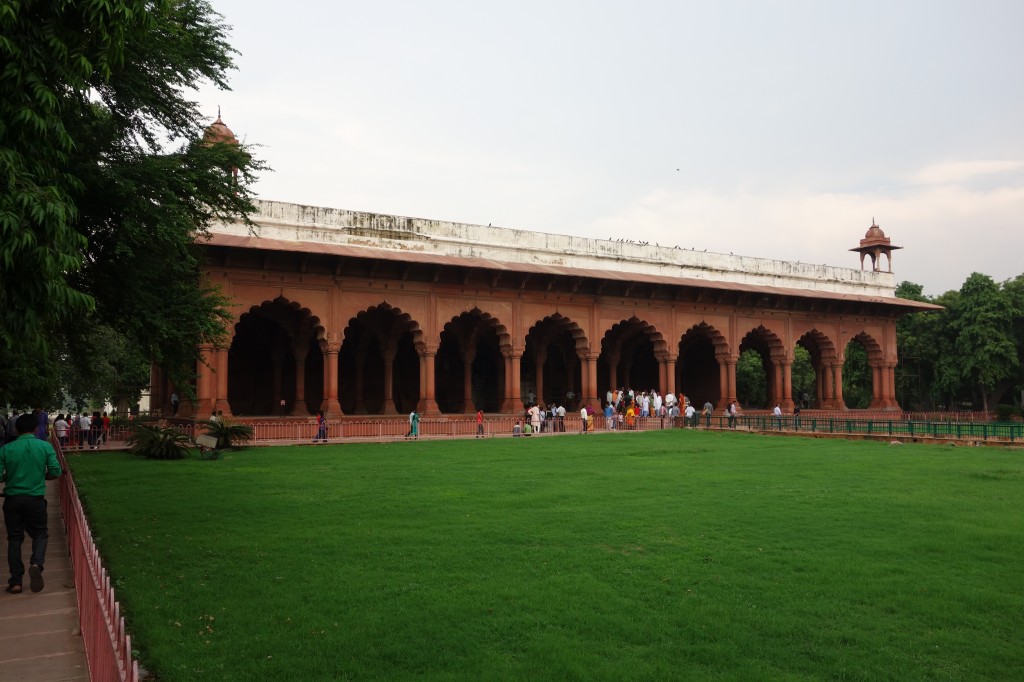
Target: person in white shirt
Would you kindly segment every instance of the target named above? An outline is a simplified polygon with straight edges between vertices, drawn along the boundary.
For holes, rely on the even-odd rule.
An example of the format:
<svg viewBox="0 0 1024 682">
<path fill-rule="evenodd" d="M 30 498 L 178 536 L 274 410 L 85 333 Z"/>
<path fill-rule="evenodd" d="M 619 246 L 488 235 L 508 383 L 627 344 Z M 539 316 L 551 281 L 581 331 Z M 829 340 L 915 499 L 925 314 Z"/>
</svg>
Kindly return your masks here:
<svg viewBox="0 0 1024 682">
<path fill-rule="evenodd" d="M 580 410 L 582 425 L 582 433 L 587 433 L 588 429 L 588 414 L 585 406 Z"/>
<path fill-rule="evenodd" d="M 92 449 L 94 442 L 91 427 L 92 423 L 90 418 L 87 413 L 83 412 L 79 420 L 79 426 L 80 432 L 78 444 L 80 449 L 87 443 L 90 449 Z"/>
<path fill-rule="evenodd" d="M 781 430 L 782 426 L 782 412 L 779 404 L 776 404 L 773 410 L 773 416 L 778 424 L 778 429 Z"/>
<path fill-rule="evenodd" d="M 696 410 L 691 404 L 687 404 L 685 411 L 685 422 L 688 427 L 694 427 L 696 424 Z"/>
<path fill-rule="evenodd" d="M 67 446 L 68 442 L 68 435 L 69 425 L 63 414 L 59 414 L 57 419 L 54 424 L 54 431 L 62 448 Z"/>
</svg>

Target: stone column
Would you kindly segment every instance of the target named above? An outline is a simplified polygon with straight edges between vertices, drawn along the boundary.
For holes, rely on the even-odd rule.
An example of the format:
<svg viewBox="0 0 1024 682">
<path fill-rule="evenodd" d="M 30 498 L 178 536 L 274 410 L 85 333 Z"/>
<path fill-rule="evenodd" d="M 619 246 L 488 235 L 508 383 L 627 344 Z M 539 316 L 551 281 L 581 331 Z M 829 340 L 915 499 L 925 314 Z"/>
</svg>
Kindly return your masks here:
<svg viewBox="0 0 1024 682">
<path fill-rule="evenodd" d="M 820 359 L 815 367 L 815 404 L 818 409 L 822 409 L 826 406 L 824 398 L 824 385 L 825 365 Z"/>
<path fill-rule="evenodd" d="M 598 355 L 591 353 L 587 353 L 581 358 L 583 365 L 581 373 L 583 381 L 585 385 L 583 392 L 585 396 L 586 404 L 590 404 L 599 410 L 602 402 L 598 395 L 597 378 L 597 363 Z"/>
<path fill-rule="evenodd" d="M 835 409 L 843 410 L 847 409 L 843 396 L 842 381 L 842 363 L 837 362 L 833 367 L 834 380 L 835 384 L 834 391 L 835 405 Z"/>
<path fill-rule="evenodd" d="M 676 385 L 675 381 L 676 377 L 676 364 L 678 360 L 678 354 L 668 353 L 665 358 L 665 384 L 663 390 L 663 397 L 669 394 L 675 394 L 676 390 Z"/>
<path fill-rule="evenodd" d="M 229 350 L 226 348 L 220 348 L 216 350 L 216 383 L 217 387 L 214 411 L 221 411 L 226 418 L 232 416 L 230 405 L 228 400 L 229 374 Z"/>
<path fill-rule="evenodd" d="M 869 362 L 869 369 L 871 377 L 871 399 L 869 405 L 869 409 L 879 409 L 881 406 L 880 391 L 881 393 L 881 379 L 878 365 Z"/>
<path fill-rule="evenodd" d="M 198 420 L 208 419 L 212 414 L 215 390 L 214 370 L 207 364 L 212 362 L 214 350 L 212 345 L 204 345 L 199 347 L 199 356 L 196 366 L 197 379 L 196 384 L 196 398 L 194 406 L 193 416 Z M 178 415 L 181 416 L 181 410 Z"/>
<path fill-rule="evenodd" d="M 473 358 L 464 360 L 464 400 L 463 413 L 468 414 L 475 412 L 475 406 L 472 399 L 472 372 Z"/>
<path fill-rule="evenodd" d="M 517 414 L 522 410 L 520 378 L 522 352 L 511 351 L 505 355 L 506 377 L 504 402 L 503 400 L 502 411 L 509 414 Z"/>
<path fill-rule="evenodd" d="M 295 360 L 295 373 L 296 377 L 295 396 L 291 415 L 296 416 L 304 416 L 310 414 L 305 399 L 305 384 L 306 362 L 308 354 L 308 345 L 302 348 L 294 348 Z"/>
<path fill-rule="evenodd" d="M 736 378 L 736 371 L 738 359 L 739 358 L 731 356 L 726 359 L 726 362 L 728 393 L 726 407 L 730 403 L 737 401 Z"/>
<path fill-rule="evenodd" d="M 792 394 L 792 362 L 787 359 L 782 361 L 781 366 L 783 385 L 783 395 L 780 407 L 787 412 L 792 412 L 794 405 Z"/>
<path fill-rule="evenodd" d="M 719 410 L 724 410 L 728 404 L 729 382 L 727 363 L 727 357 L 717 357 L 715 358 L 719 368 L 719 399 L 715 409 Z"/>
<path fill-rule="evenodd" d="M 341 345 L 340 343 L 323 341 L 320 346 L 324 356 L 324 382 L 324 400 L 320 407 L 327 415 L 343 415 L 339 400 L 338 357 Z"/>
<path fill-rule="evenodd" d="M 668 385 L 668 367 L 665 355 L 656 355 L 655 358 L 658 365 L 658 382 L 656 387 L 658 392 L 663 396 L 666 394 L 666 388 Z"/>
<path fill-rule="evenodd" d="M 781 359 L 774 361 L 773 366 L 774 386 L 775 402 L 781 406 L 783 402 L 784 390 L 783 367 L 783 361 Z"/>
<path fill-rule="evenodd" d="M 435 385 L 435 366 L 438 347 L 424 347 L 420 354 L 421 375 L 420 398 L 418 411 L 422 414 L 437 414 L 439 410 L 436 400 Z"/>
<path fill-rule="evenodd" d="M 393 394 L 394 372 L 394 361 L 397 350 L 394 344 L 390 344 L 384 348 L 384 400 L 382 410 L 383 414 L 393 415 L 398 413 L 394 401 Z"/>
<path fill-rule="evenodd" d="M 898 410 L 900 407 L 895 394 L 895 368 L 897 363 L 893 362 L 886 362 L 880 367 L 880 371 L 882 378 L 882 396 L 883 408 L 889 410 Z"/>
</svg>

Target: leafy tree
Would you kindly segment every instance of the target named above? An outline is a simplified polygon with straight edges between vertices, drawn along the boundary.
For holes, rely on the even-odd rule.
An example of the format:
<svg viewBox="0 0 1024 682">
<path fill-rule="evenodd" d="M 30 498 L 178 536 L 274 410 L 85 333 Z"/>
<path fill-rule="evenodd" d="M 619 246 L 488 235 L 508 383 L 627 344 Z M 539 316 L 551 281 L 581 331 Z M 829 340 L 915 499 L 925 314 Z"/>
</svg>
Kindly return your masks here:
<svg viewBox="0 0 1024 682">
<path fill-rule="evenodd" d="M 951 343 L 948 332 L 948 308 L 938 311 L 926 311 L 904 315 L 897 323 L 897 343 L 899 363 L 896 369 L 896 394 L 903 408 L 913 410 L 930 409 L 942 401 L 942 396 L 934 394 L 937 354 Z M 934 302 L 924 295 L 922 285 L 904 281 L 897 286 L 896 297 L 923 302 Z"/>
<path fill-rule="evenodd" d="M 843 396 L 846 406 L 852 409 L 867 409 L 870 405 L 872 394 L 872 387 L 871 370 L 868 363 L 867 351 L 861 342 L 854 339 L 847 344 L 842 374 L 843 384 Z"/>
<path fill-rule="evenodd" d="M 0 168 L 0 343 L 39 370 L 33 379 L 7 361 L 0 368 L 0 401 L 24 402 L 56 392 L 53 382 L 72 363 L 91 362 L 107 331 L 90 340 L 92 330 L 115 329 L 131 355 L 164 364 L 177 383 L 186 386 L 200 343 L 214 342 L 224 335 L 225 299 L 200 280 L 198 245 L 208 224 L 220 218 L 246 218 L 253 208 L 247 184 L 262 167 L 243 145 L 203 143 L 201 113 L 184 92 L 204 80 L 226 89 L 225 75 L 234 65 L 223 22 L 204 0 L 81 0 L 77 2 L 7 1 L 0 10 Z M 98 381 L 88 391 L 108 390 Z"/>
<path fill-rule="evenodd" d="M 955 335 L 954 347 L 960 367 L 961 376 L 980 392 L 983 410 L 988 411 L 990 404 L 997 404 L 999 396 L 1013 383 L 1021 366 L 1013 333 L 1015 311 L 1010 297 L 988 276 L 974 272 L 961 287 L 959 312 L 953 324 Z"/>
<path fill-rule="evenodd" d="M 736 372 L 737 392 L 737 397 L 741 405 L 748 407 L 764 407 L 767 403 L 767 380 L 764 365 L 760 354 L 753 350 L 747 350 L 742 353 L 738 359 Z"/>
<path fill-rule="evenodd" d="M 801 396 L 806 394 L 812 398 L 816 395 L 816 375 L 812 365 L 809 351 L 802 346 L 797 345 L 794 350 L 794 359 L 791 370 L 791 386 L 793 399 L 797 404 L 801 404 Z"/>
<path fill-rule="evenodd" d="M 140 398 L 139 387 L 148 384 L 150 371 L 148 358 L 140 354 L 137 346 L 129 342 L 124 334 L 104 324 L 99 324 L 90 328 L 73 341 L 73 346 L 80 351 L 84 351 L 84 362 L 71 361 L 63 364 L 62 383 L 66 396 L 81 410 L 87 404 L 101 405 L 109 400 L 119 412 L 127 412 L 129 406 L 138 402 Z M 75 328 L 72 333 L 82 331 Z"/>
<path fill-rule="evenodd" d="M 1021 406 L 1024 407 L 1024 275 L 1020 275 L 1003 283 L 1003 289 L 1009 299 L 1014 311 L 1014 316 L 1012 324 L 1013 333 L 1018 359 L 1018 369 L 1015 376 L 1009 377 L 1006 383 L 1013 394 L 1013 400 L 1016 404 L 1019 396 Z"/>
</svg>

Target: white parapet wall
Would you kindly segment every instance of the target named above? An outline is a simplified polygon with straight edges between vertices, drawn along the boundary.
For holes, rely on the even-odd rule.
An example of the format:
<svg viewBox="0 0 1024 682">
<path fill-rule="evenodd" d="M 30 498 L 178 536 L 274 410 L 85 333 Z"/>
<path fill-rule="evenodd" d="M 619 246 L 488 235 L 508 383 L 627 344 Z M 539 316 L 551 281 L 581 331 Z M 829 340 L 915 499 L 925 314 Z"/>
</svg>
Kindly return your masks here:
<svg viewBox="0 0 1024 682">
<path fill-rule="evenodd" d="M 686 249 L 442 221 L 257 200 L 257 212 L 252 217 L 257 226 L 252 229 L 241 223 L 215 224 L 210 232 L 309 245 L 301 250 L 316 251 L 316 245 L 328 244 L 430 254 L 449 257 L 479 258 L 511 264 L 524 263 L 643 274 L 648 275 L 864 296 L 895 298 L 895 277 L 892 273 L 690 250 Z"/>
</svg>

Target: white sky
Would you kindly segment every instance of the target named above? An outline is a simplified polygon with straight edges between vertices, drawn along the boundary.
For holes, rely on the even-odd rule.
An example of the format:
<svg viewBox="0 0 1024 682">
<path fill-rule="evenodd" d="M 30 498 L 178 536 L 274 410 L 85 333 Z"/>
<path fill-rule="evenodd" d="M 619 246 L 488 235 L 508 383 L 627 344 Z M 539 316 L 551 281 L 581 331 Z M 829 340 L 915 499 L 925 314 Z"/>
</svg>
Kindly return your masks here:
<svg viewBox="0 0 1024 682">
<path fill-rule="evenodd" d="M 224 121 L 274 168 L 255 188 L 264 199 L 601 238 L 627 238 L 730 253 L 859 268 L 855 248 L 874 218 L 900 250 L 892 258 L 897 279 L 922 283 L 930 296 L 958 288 L 974 270 L 1002 281 L 1024 271 L 1024 1 L 824 1 L 582 1 L 392 0 L 326 1 L 210 0 L 232 28 L 232 43 L 241 53 L 227 94 L 201 88 L 197 99 L 212 121 L 220 104 Z"/>
</svg>

